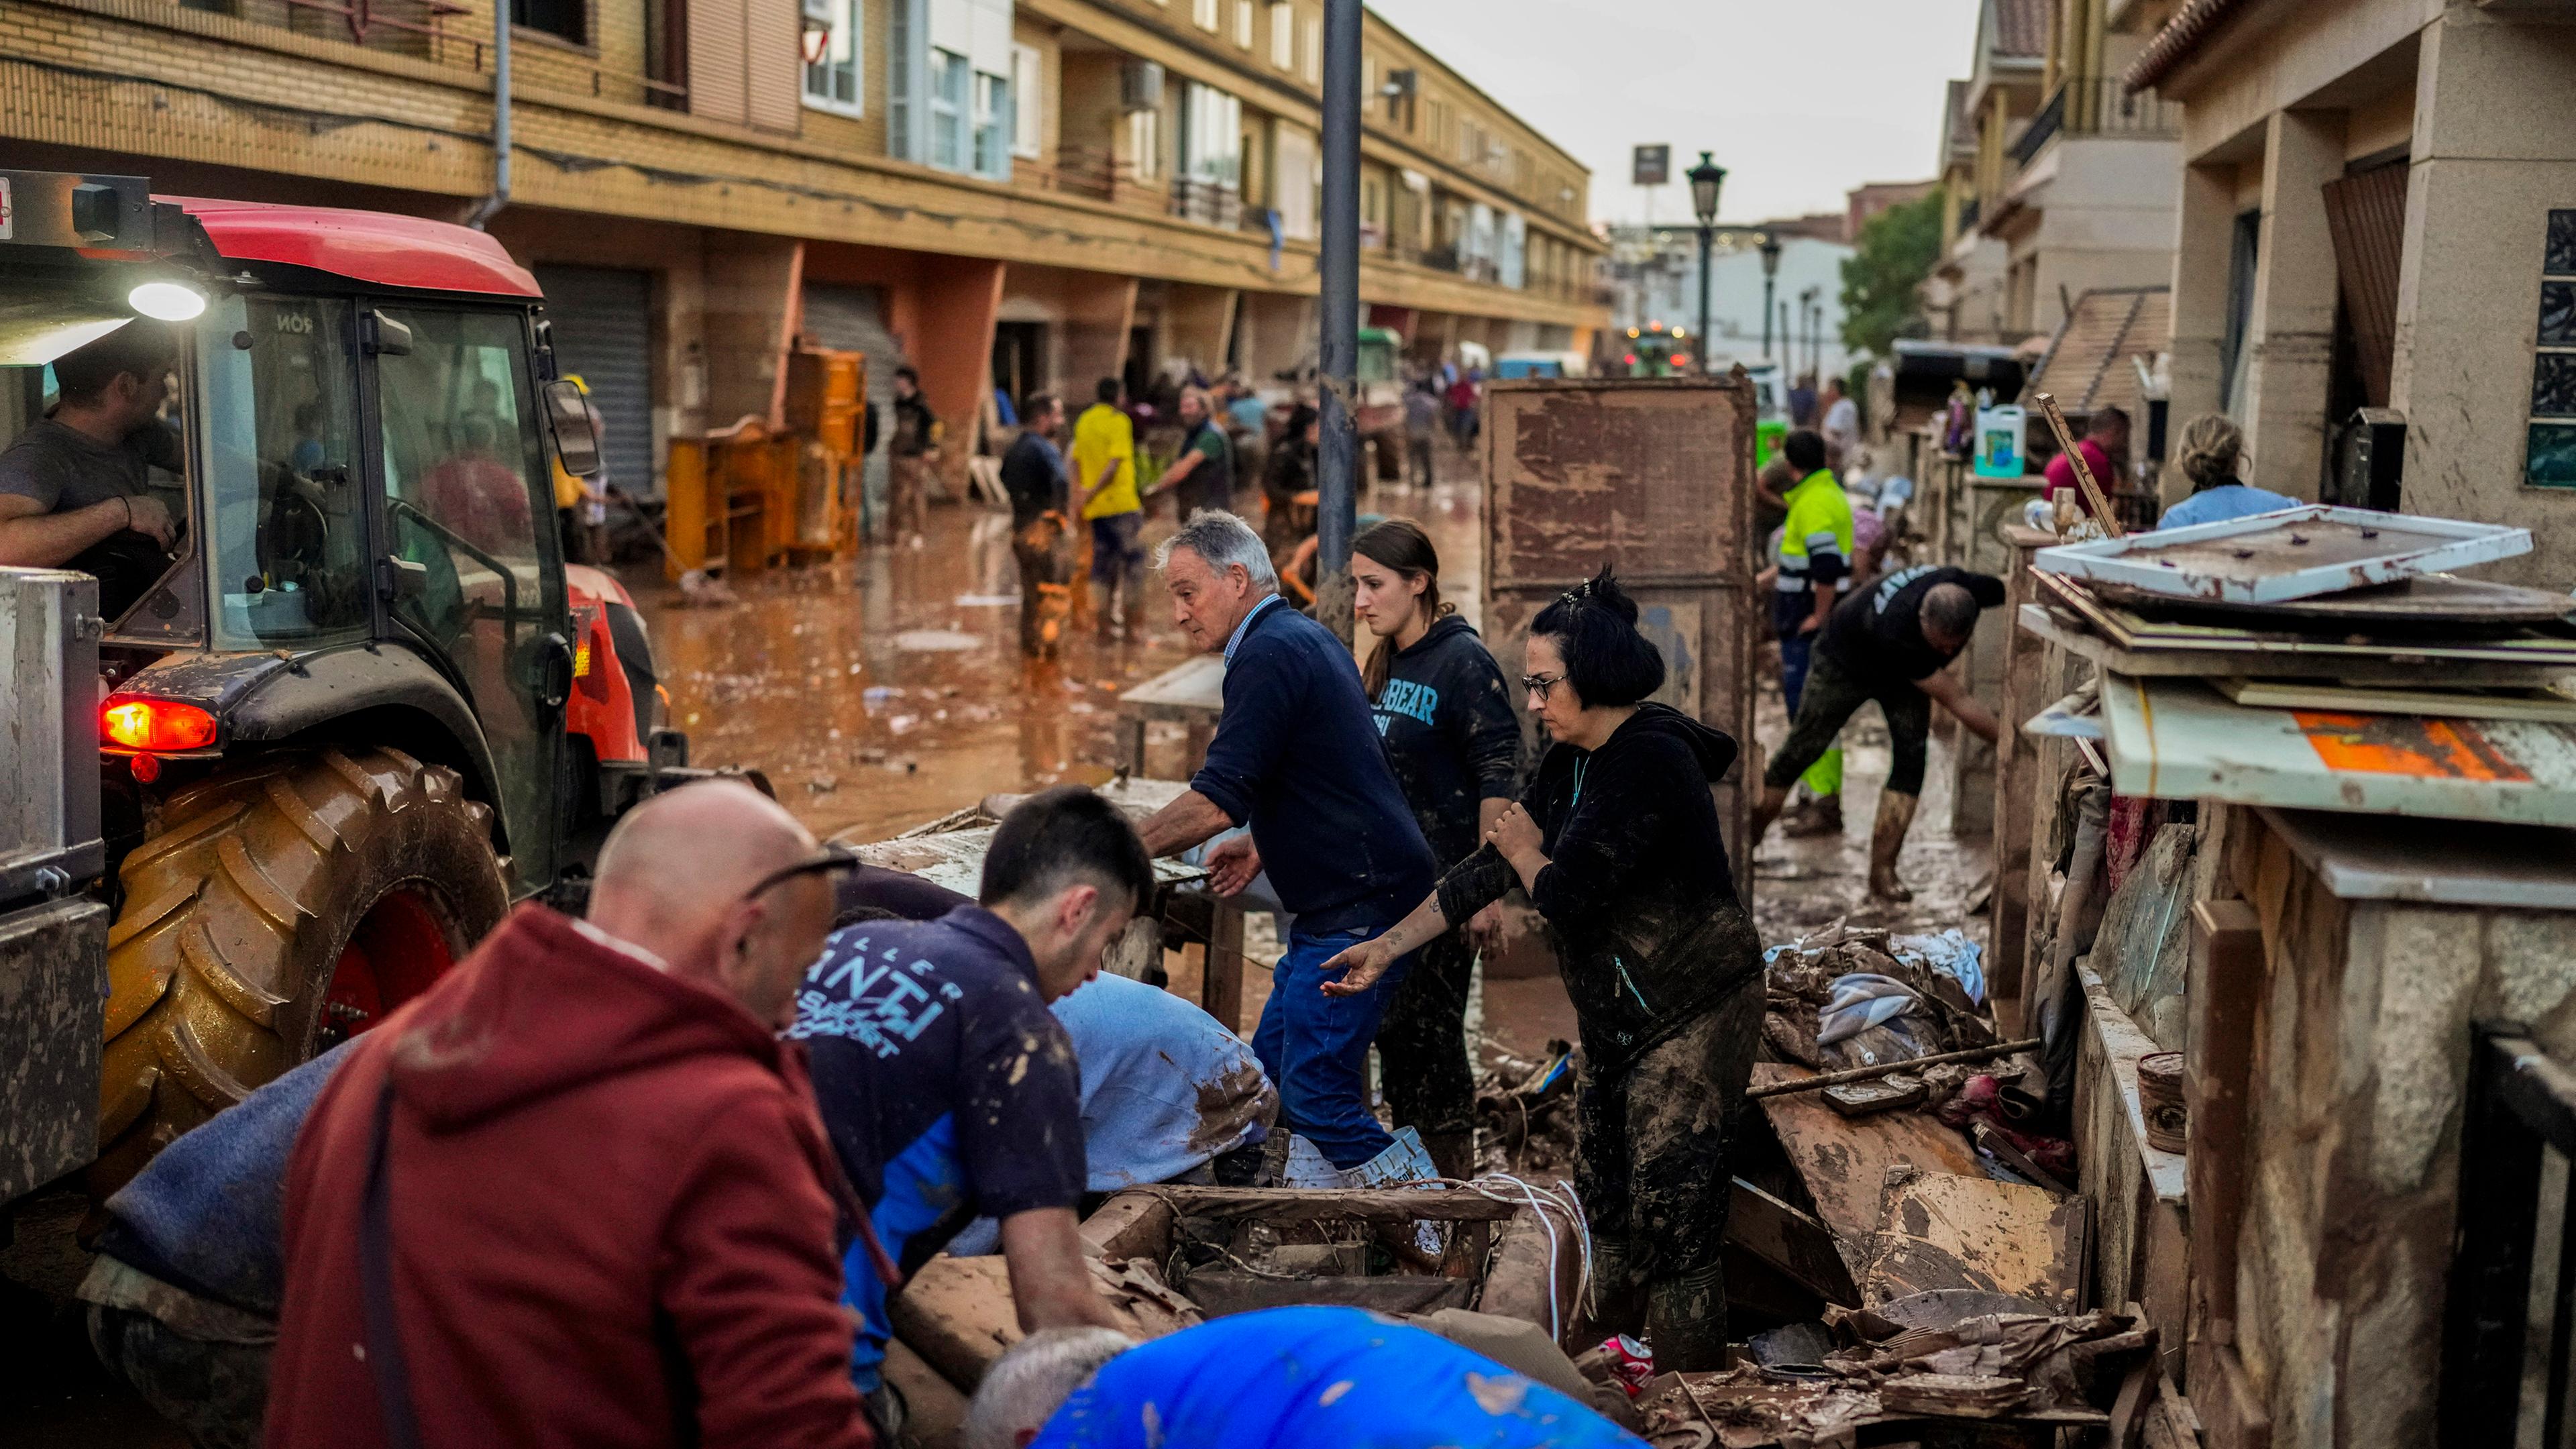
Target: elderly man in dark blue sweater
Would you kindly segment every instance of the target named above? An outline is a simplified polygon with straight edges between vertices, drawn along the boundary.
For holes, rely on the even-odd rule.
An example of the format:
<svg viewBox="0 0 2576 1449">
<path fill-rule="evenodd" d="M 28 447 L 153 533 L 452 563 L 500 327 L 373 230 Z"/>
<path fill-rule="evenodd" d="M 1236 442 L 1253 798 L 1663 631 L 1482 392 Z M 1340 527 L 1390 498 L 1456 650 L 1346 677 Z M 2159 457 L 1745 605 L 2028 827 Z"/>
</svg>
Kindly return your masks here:
<svg viewBox="0 0 2576 1449">
<path fill-rule="evenodd" d="M 1221 841 L 1208 855 L 1218 890 L 1233 895 L 1263 870 L 1294 922 L 1253 1044 L 1280 1095 L 1282 1121 L 1344 1172 L 1364 1167 L 1389 1149 L 1393 1140 L 1367 1109 L 1365 1058 L 1403 966 L 1354 997 L 1324 995 L 1321 963 L 1399 920 L 1434 882 L 1436 866 L 1386 758 L 1353 657 L 1342 641 L 1280 599 L 1273 562 L 1256 532 L 1231 513 L 1203 509 L 1163 545 L 1159 559 L 1179 626 L 1195 647 L 1225 656 L 1224 708 L 1206 759 L 1189 790 L 1140 825 L 1144 845 L 1155 855 L 1175 854 L 1241 824 L 1251 835 Z"/>
</svg>

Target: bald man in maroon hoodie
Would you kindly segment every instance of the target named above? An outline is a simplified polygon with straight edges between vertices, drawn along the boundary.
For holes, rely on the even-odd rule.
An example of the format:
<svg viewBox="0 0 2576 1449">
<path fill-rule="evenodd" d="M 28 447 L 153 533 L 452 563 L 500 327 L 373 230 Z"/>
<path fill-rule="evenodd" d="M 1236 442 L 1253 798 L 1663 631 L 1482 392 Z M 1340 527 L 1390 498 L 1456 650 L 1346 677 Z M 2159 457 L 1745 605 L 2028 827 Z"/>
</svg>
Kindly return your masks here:
<svg viewBox="0 0 2576 1449">
<path fill-rule="evenodd" d="M 602 852 L 588 921 L 525 905 L 432 990 L 362 1038 L 302 1128 L 288 1172 L 285 1207 L 286 1284 L 265 1434 L 270 1449 L 523 1445 L 868 1447 L 873 1441 L 849 1373 L 854 1324 L 842 1307 L 838 1227 L 863 1228 L 820 1126 L 799 1057 L 774 1036 L 833 918 L 832 857 L 774 803 L 739 783 L 700 783 L 655 798 L 623 821 Z"/>
</svg>

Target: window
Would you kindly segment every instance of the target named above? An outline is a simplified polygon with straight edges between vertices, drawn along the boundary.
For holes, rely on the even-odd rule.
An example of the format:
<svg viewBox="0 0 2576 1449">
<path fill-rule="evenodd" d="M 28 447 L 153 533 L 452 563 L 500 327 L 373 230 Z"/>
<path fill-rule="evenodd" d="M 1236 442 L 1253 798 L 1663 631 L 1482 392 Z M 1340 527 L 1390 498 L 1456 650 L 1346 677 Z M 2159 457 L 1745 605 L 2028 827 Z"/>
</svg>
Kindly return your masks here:
<svg viewBox="0 0 2576 1449">
<path fill-rule="evenodd" d="M 1302 71 L 1305 80 L 1310 84 L 1320 84 L 1321 70 L 1322 29 L 1320 18 L 1308 17 L 1304 25 L 1304 49 Z"/>
<path fill-rule="evenodd" d="M 1213 87 L 1193 82 L 1186 84 L 1182 139 L 1184 174 L 1193 181 L 1228 189 L 1239 188 L 1241 177 L 1241 100 Z"/>
<path fill-rule="evenodd" d="M 944 50 L 932 49 L 930 63 L 929 124 L 930 166 L 953 170 L 962 168 L 965 160 L 965 131 L 970 67 L 967 58 Z"/>
<path fill-rule="evenodd" d="M 829 28 L 821 59 L 804 64 L 803 95 L 807 105 L 856 115 L 862 113 L 864 95 L 862 78 L 861 33 L 864 0 L 808 0 L 810 15 L 818 7 L 827 17 Z"/>
<path fill-rule="evenodd" d="M 1218 28 L 1220 0 L 1193 0 L 1193 20 L 1200 28 L 1213 32 Z"/>
<path fill-rule="evenodd" d="M 1242 49 L 1249 50 L 1253 48 L 1255 41 L 1254 0 L 1235 0 L 1235 43 Z"/>
<path fill-rule="evenodd" d="M 350 304 L 334 298 L 227 296 L 197 334 L 224 342 L 199 348 L 201 372 L 213 419 L 212 466 L 256 471 L 256 479 L 220 477 L 256 500 L 256 507 L 220 507 L 211 520 L 219 648 L 258 648 L 363 630 L 368 620 L 370 584 L 364 535 L 354 377 L 349 360 Z M 455 420 L 460 437 L 483 421 L 486 410 L 472 404 Z M 507 399 L 496 393 L 490 413 L 508 413 Z M 526 499 L 504 488 L 503 506 Z M 233 338 L 250 337 L 248 349 L 236 349 Z"/>
<path fill-rule="evenodd" d="M 1043 57 L 1035 48 L 1016 44 L 1013 49 L 1011 86 L 1012 112 L 1012 152 L 1016 157 L 1035 159 L 1042 155 Z"/>
<path fill-rule="evenodd" d="M 1011 85 L 1005 77 L 978 71 L 973 76 L 974 107 L 973 172 L 986 177 L 1007 177 L 1009 170 L 1007 139 L 1013 131 Z"/>
<path fill-rule="evenodd" d="M 1291 70 L 1294 64 L 1294 13 L 1292 7 L 1283 0 L 1273 0 L 1271 7 L 1271 61 L 1280 70 Z"/>
<path fill-rule="evenodd" d="M 2236 217 L 2232 238 L 2227 310 L 2220 360 L 2220 404 L 2223 411 L 2241 420 L 2244 411 L 2238 382 L 2250 321 L 2262 220 L 2260 210 L 2249 210 Z"/>
<path fill-rule="evenodd" d="M 1160 175 L 1159 111 L 1138 110 L 1127 113 L 1128 137 L 1127 162 L 1135 180 L 1151 181 Z"/>
<path fill-rule="evenodd" d="M 514 26 L 550 35 L 576 45 L 589 45 L 587 0 L 511 0 L 511 16 Z"/>
</svg>

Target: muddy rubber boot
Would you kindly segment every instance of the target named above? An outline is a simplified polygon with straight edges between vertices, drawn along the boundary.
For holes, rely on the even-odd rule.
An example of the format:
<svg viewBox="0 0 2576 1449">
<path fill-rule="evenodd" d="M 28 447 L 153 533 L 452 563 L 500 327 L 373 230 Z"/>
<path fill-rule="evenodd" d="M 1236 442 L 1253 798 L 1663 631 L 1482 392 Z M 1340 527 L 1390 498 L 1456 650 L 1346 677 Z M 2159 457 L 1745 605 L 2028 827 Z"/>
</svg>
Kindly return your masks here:
<svg viewBox="0 0 2576 1449">
<path fill-rule="evenodd" d="M 1594 1236 L 1589 1312 L 1596 1327 L 1607 1332 L 1641 1336 L 1646 1326 L 1646 1306 L 1641 1286 L 1636 1282 L 1631 1266 L 1633 1258 L 1625 1239 Z"/>
<path fill-rule="evenodd" d="M 1817 799 L 1804 808 L 1784 816 L 1780 826 L 1786 838 L 1813 838 L 1842 835 L 1846 827 L 1841 806 L 1841 797 L 1837 794 Z"/>
<path fill-rule="evenodd" d="M 1470 1180 L 1477 1176 L 1477 1155 L 1474 1128 L 1468 1128 L 1423 1134 L 1423 1143 L 1438 1172 L 1444 1177 L 1461 1181 Z"/>
<path fill-rule="evenodd" d="M 1913 894 L 1897 879 L 1897 860 L 1919 802 L 1919 796 L 1887 790 L 1881 793 L 1871 839 L 1867 893 L 1872 897 L 1899 903 L 1910 901 Z"/>
<path fill-rule="evenodd" d="M 1648 1286 L 1646 1340 L 1654 1351 L 1654 1367 L 1658 1373 L 1719 1371 L 1727 1366 L 1727 1310 L 1722 1266 L 1715 1263 L 1683 1277 L 1656 1280 Z"/>
</svg>

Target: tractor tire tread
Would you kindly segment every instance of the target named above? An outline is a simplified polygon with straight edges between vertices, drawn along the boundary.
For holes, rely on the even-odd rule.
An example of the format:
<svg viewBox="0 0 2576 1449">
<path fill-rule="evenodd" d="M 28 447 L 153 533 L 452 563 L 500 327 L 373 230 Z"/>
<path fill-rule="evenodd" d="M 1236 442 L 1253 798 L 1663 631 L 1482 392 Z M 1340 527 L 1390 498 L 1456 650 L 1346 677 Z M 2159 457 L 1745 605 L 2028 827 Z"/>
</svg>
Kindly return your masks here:
<svg viewBox="0 0 2576 1449">
<path fill-rule="evenodd" d="M 88 1174 L 91 1193 L 101 1199 L 142 1167 L 157 1149 L 311 1054 L 333 971 L 351 934 L 383 894 L 400 885 L 433 897 L 458 957 L 496 923 L 509 904 L 486 811 L 465 799 L 457 773 L 381 746 L 345 745 L 268 756 L 190 787 L 165 807 L 160 829 L 126 857 L 120 872 L 126 908 L 111 928 L 102 1087 L 101 1155 Z"/>
</svg>

